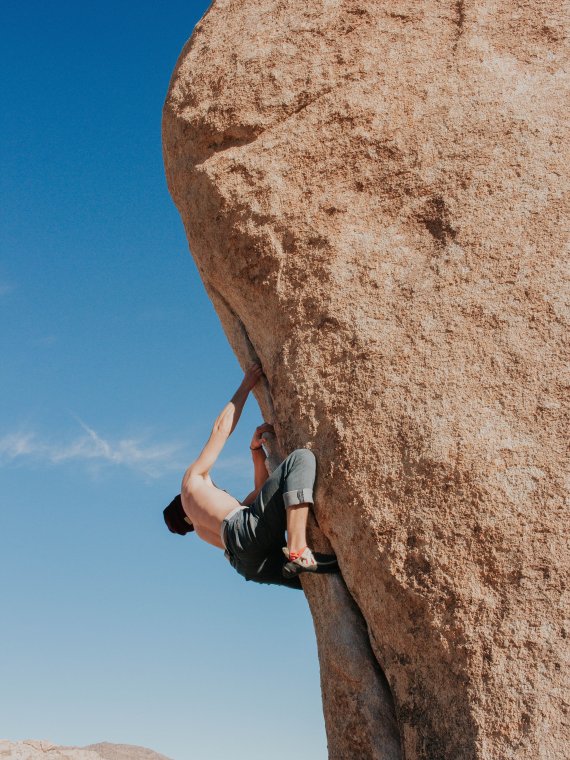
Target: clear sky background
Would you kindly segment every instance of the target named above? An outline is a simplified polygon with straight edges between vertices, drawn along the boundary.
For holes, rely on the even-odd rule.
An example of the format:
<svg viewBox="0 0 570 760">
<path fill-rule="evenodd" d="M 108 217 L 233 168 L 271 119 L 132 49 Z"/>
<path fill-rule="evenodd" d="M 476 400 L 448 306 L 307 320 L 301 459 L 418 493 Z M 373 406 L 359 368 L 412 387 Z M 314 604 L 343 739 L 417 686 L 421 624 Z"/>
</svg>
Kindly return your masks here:
<svg viewBox="0 0 570 760">
<path fill-rule="evenodd" d="M 192 537 L 172 537 L 162 523 L 162 509 L 178 491 L 183 470 L 208 437 L 212 421 L 241 381 L 241 372 L 201 284 L 164 179 L 160 137 L 161 111 L 171 72 L 180 51 L 208 4 L 186 1 L 19 2 L 3 0 L 0 21 L 1 46 L 0 403 L 0 739 L 34 738 L 79 745 L 102 741 L 145 745 L 178 760 L 289 760 L 294 754 L 324 760 L 326 753 L 315 636 L 303 593 L 244 582 L 217 551 Z M 250 490 L 252 479 L 248 447 L 253 429 L 262 420 L 253 397 L 213 476 L 224 487 L 242 497 Z"/>
</svg>

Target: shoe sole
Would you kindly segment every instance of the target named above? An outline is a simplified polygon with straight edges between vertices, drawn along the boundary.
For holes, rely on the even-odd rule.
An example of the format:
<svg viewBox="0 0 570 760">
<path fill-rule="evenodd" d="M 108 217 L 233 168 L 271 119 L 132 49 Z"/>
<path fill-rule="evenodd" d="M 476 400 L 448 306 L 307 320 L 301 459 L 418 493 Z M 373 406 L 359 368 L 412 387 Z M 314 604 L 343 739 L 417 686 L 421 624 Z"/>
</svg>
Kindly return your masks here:
<svg viewBox="0 0 570 760">
<path fill-rule="evenodd" d="M 313 573 L 317 571 L 318 567 L 319 566 L 315 565 L 310 567 L 304 567 L 299 565 L 292 562 L 288 562 L 283 566 L 282 571 L 282 576 L 287 579 L 295 577 L 303 573 Z"/>
</svg>

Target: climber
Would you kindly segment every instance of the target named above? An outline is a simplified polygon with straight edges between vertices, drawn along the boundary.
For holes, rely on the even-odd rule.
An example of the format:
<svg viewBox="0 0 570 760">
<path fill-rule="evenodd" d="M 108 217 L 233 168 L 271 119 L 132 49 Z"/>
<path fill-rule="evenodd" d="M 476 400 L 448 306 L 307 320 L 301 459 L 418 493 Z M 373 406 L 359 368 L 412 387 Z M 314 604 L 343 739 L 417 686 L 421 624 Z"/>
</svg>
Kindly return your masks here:
<svg viewBox="0 0 570 760">
<path fill-rule="evenodd" d="M 193 531 L 206 542 L 224 550 L 226 557 L 234 568 L 247 579 L 262 583 L 273 583 L 301 589 L 299 574 L 307 572 L 338 572 L 336 558 L 331 555 L 315 555 L 307 545 L 306 530 L 309 508 L 313 501 L 313 487 L 316 471 L 315 456 L 307 449 L 297 449 L 268 477 L 262 441 L 263 433 L 273 432 L 273 427 L 265 422 L 255 430 L 250 446 L 254 471 L 254 490 L 241 502 L 213 483 L 210 472 L 229 436 L 237 425 L 248 395 L 263 374 L 260 364 L 254 364 L 246 371 L 242 382 L 233 397 L 216 419 L 210 437 L 196 461 L 189 466 L 183 478 L 181 491 L 163 511 L 165 523 L 171 532 L 181 535 Z M 287 533 L 287 546 L 283 548 L 285 529 Z"/>
</svg>

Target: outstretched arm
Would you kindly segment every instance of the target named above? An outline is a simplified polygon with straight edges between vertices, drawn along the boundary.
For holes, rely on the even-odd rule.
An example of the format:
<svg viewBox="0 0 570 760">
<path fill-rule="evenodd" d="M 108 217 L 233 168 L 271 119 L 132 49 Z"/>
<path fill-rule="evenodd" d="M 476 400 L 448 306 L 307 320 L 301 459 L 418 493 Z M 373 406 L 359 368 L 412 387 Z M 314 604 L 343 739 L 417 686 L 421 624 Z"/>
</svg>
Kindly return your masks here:
<svg viewBox="0 0 570 760">
<path fill-rule="evenodd" d="M 188 469 L 185 476 L 198 475 L 206 475 L 215 463 L 229 436 L 235 428 L 239 420 L 246 400 L 251 390 L 262 375 L 262 370 L 260 364 L 254 364 L 246 372 L 242 382 L 230 401 L 223 409 L 216 419 L 208 441 L 197 459 Z"/>
</svg>

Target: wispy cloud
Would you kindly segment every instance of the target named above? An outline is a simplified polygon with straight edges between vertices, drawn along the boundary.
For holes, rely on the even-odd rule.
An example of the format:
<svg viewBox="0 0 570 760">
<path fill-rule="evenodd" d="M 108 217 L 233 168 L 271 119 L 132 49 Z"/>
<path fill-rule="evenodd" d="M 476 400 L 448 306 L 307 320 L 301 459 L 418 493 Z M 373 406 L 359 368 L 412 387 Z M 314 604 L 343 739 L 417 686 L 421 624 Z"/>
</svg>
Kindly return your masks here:
<svg viewBox="0 0 570 760">
<path fill-rule="evenodd" d="M 153 443 L 141 438 L 129 437 L 120 438 L 114 441 L 103 437 L 92 428 L 79 420 L 82 433 L 66 442 L 54 442 L 43 439 L 34 432 L 19 432 L 7 434 L 0 438 L 0 464 L 29 460 L 57 465 L 72 461 L 121 466 L 139 471 L 150 477 L 158 477 L 169 471 L 183 469 L 185 460 L 182 454 L 183 445 L 179 443 Z"/>
<path fill-rule="evenodd" d="M 31 433 L 11 433 L 0 438 L 0 461 L 5 460 L 12 460 L 32 454 L 36 448 L 35 436 Z"/>
</svg>

